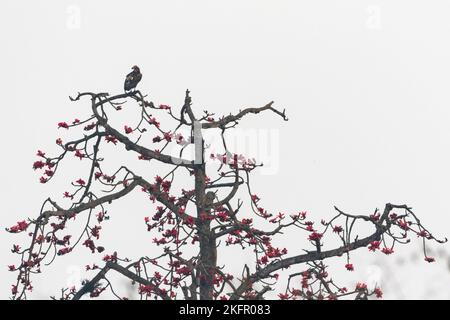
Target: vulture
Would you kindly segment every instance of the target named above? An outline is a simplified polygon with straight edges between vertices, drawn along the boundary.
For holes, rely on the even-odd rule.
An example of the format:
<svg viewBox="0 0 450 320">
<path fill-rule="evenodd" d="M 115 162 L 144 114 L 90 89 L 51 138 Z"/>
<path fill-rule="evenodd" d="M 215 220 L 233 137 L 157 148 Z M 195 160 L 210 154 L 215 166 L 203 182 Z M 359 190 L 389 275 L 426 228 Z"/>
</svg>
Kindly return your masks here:
<svg viewBox="0 0 450 320">
<path fill-rule="evenodd" d="M 126 77 L 124 84 L 124 88 L 125 92 L 129 91 L 135 88 L 142 78 L 142 75 L 138 66 L 134 65 L 132 68 L 133 71 L 129 73 Z"/>
</svg>

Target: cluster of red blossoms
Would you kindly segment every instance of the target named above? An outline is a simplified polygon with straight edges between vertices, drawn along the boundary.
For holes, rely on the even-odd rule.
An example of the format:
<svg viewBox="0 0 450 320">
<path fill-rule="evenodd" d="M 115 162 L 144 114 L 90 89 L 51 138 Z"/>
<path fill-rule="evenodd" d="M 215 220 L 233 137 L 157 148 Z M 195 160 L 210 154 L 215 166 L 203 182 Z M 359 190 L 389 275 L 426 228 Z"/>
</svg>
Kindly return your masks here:
<svg viewBox="0 0 450 320">
<path fill-rule="evenodd" d="M 53 168 L 55 167 L 55 163 L 50 159 L 46 157 L 45 153 L 40 150 L 38 150 L 37 155 L 38 157 L 44 159 L 42 160 L 38 160 L 33 163 L 33 169 L 36 170 L 44 169 L 45 167 L 44 174 L 44 175 L 40 177 L 40 181 L 41 183 L 45 183 L 54 175 L 54 171 Z"/>
<path fill-rule="evenodd" d="M 23 221 L 21 221 L 17 222 L 17 224 L 11 227 L 6 229 L 8 232 L 13 233 L 18 233 L 24 231 L 26 231 L 29 225 L 24 219 Z"/>
</svg>

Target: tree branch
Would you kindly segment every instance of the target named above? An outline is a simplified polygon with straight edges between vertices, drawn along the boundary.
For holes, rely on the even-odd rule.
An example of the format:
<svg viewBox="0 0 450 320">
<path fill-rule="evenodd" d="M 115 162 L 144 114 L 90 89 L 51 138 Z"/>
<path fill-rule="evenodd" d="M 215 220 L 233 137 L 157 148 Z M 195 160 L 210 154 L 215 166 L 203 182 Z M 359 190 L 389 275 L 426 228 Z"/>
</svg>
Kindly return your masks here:
<svg viewBox="0 0 450 320">
<path fill-rule="evenodd" d="M 249 113 L 253 114 L 257 114 L 262 111 L 269 110 L 277 114 L 283 118 L 283 120 L 288 121 L 285 111 L 281 112 L 271 106 L 275 103 L 273 101 L 262 107 L 258 108 L 247 108 L 241 111 L 235 115 L 229 115 L 221 119 L 222 120 L 202 124 L 202 129 L 217 128 L 224 128 L 228 124 L 232 122 L 236 122 Z"/>
</svg>

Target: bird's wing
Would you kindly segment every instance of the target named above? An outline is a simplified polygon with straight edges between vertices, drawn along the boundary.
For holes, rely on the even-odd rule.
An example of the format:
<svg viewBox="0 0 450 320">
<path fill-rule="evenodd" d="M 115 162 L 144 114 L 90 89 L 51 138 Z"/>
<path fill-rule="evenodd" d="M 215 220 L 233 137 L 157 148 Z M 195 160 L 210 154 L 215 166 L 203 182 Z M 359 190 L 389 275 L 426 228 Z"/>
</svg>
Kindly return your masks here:
<svg viewBox="0 0 450 320">
<path fill-rule="evenodd" d="M 139 72 L 136 76 L 136 80 L 135 78 L 136 82 L 139 82 L 142 78 L 142 74 L 140 73 Z"/>
<path fill-rule="evenodd" d="M 134 71 L 130 73 L 126 76 L 126 81 L 133 81 L 134 77 Z"/>
<path fill-rule="evenodd" d="M 126 91 L 129 90 L 130 90 L 135 87 L 136 87 L 137 83 L 141 80 L 143 74 L 133 71 L 126 76 L 124 87 Z"/>
</svg>

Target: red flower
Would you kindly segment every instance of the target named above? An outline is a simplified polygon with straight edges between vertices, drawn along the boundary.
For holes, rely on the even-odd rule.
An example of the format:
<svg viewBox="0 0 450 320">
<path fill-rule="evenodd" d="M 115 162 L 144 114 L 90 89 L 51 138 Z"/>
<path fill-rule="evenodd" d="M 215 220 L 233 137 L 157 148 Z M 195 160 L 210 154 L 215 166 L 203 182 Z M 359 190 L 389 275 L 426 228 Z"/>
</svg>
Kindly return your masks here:
<svg viewBox="0 0 450 320">
<path fill-rule="evenodd" d="M 95 253 L 95 246 L 94 242 L 90 239 L 86 239 L 83 243 L 84 246 L 88 247 L 91 251 L 93 253 Z"/>
<path fill-rule="evenodd" d="M 114 253 L 113 255 L 106 255 L 103 257 L 103 261 L 107 261 L 106 262 L 108 261 L 115 262 L 117 261 L 117 257 Z"/>
<path fill-rule="evenodd" d="M 369 251 L 377 251 L 375 250 L 379 249 L 379 247 L 381 243 L 380 241 L 372 241 L 369 246 L 369 248 L 368 246 Z"/>
<path fill-rule="evenodd" d="M 16 267 L 15 269 L 15 265 L 8 265 L 8 270 L 11 271 L 15 271 Z"/>
<path fill-rule="evenodd" d="M 172 134 L 169 132 L 165 132 L 164 135 L 164 139 L 169 142 L 173 141 L 172 140 Z"/>
<path fill-rule="evenodd" d="M 156 271 L 154 274 L 154 276 L 157 280 L 161 280 L 162 276 L 159 272 Z"/>
<path fill-rule="evenodd" d="M 50 177 L 53 176 L 54 172 L 51 170 L 47 170 L 46 169 L 45 174 Z"/>
<path fill-rule="evenodd" d="M 335 233 L 339 233 L 343 231 L 343 228 L 340 226 L 334 226 L 333 228 L 333 232 Z"/>
<path fill-rule="evenodd" d="M 63 142 L 61 138 L 59 138 L 56 140 L 56 144 L 58 145 L 62 145 Z"/>
<path fill-rule="evenodd" d="M 37 151 L 37 156 L 40 157 L 45 158 L 45 153 L 40 150 Z"/>
<path fill-rule="evenodd" d="M 179 133 L 175 135 L 176 140 L 177 144 L 184 145 L 188 144 L 184 139 L 184 137 Z"/>
<path fill-rule="evenodd" d="M 16 285 L 12 285 L 11 292 L 13 295 L 16 295 L 18 292 L 17 286 Z"/>
<path fill-rule="evenodd" d="M 161 104 L 160 106 L 159 104 L 159 109 L 167 110 L 171 109 L 171 107 L 167 105 Z"/>
<path fill-rule="evenodd" d="M 99 233 L 101 229 L 101 226 L 94 226 L 91 230 L 91 232 L 92 236 L 96 237 L 98 240 L 100 235 Z"/>
<path fill-rule="evenodd" d="M 269 245 L 267 249 L 267 255 L 269 258 L 273 258 L 282 256 L 282 255 L 287 253 L 287 251 L 288 250 L 284 249 L 281 251 L 280 252 L 279 248 L 273 248 L 273 247 Z"/>
<path fill-rule="evenodd" d="M 321 239 L 323 235 L 319 233 L 315 232 L 313 232 L 309 235 L 308 239 L 311 241 L 320 241 L 320 239 Z"/>
<path fill-rule="evenodd" d="M 114 144 L 115 146 L 117 143 L 117 138 L 111 135 L 109 135 L 105 137 L 105 141 L 106 139 L 107 143 L 111 143 L 110 142 Z"/>
<path fill-rule="evenodd" d="M 362 291 L 366 290 L 367 289 L 367 285 L 364 283 L 357 283 L 355 290 Z"/>
<path fill-rule="evenodd" d="M 95 216 L 97 216 L 97 220 L 100 224 L 105 218 L 105 213 L 101 211 L 102 212 L 100 212 Z"/>
<path fill-rule="evenodd" d="M 192 216 L 188 216 L 184 219 L 184 223 L 188 225 L 189 226 L 193 226 L 194 222 L 194 218 Z"/>
<path fill-rule="evenodd" d="M 425 259 L 424 260 L 429 263 L 435 262 L 435 259 L 432 257 L 425 257 Z"/>
<path fill-rule="evenodd" d="M 250 225 L 253 223 L 253 219 L 244 219 L 246 218 L 242 219 L 241 223 L 243 224 Z"/>
<path fill-rule="evenodd" d="M 79 179 L 75 182 L 79 185 L 84 186 L 86 184 L 84 180 L 80 178 L 81 179 Z"/>
<path fill-rule="evenodd" d="M 390 248 L 383 248 L 382 251 L 384 254 L 389 255 L 395 252 L 394 251 L 394 250 Z"/>
<path fill-rule="evenodd" d="M 354 267 L 353 264 L 349 263 L 348 262 L 345 266 L 345 268 L 349 271 L 354 271 Z"/>
<path fill-rule="evenodd" d="M 289 296 L 290 295 L 286 294 L 279 293 L 278 296 L 281 300 L 285 300 L 289 299 Z"/>
<path fill-rule="evenodd" d="M 153 241 L 154 244 L 155 242 L 158 246 L 162 244 L 166 244 L 167 242 L 165 238 L 161 238 L 161 239 L 154 238 Z"/>
<path fill-rule="evenodd" d="M 65 247 L 63 248 L 59 250 L 58 249 L 57 255 L 64 255 L 72 251 L 72 248 L 70 247 Z"/>
<path fill-rule="evenodd" d="M 169 192 L 171 186 L 171 182 L 167 180 L 166 180 L 162 182 L 161 185 L 162 188 L 164 192 L 167 192 L 165 193 Z"/>
<path fill-rule="evenodd" d="M 382 298 L 383 293 L 380 288 L 376 287 L 378 288 L 375 288 L 374 292 L 377 298 Z"/>
<path fill-rule="evenodd" d="M 132 133 L 133 131 L 133 129 L 132 128 L 127 126 L 126 124 L 124 127 L 124 130 L 127 135 L 128 134 Z"/>
<path fill-rule="evenodd" d="M 110 183 L 114 181 L 116 177 L 114 176 L 116 175 L 110 176 L 109 176 L 105 174 L 103 174 L 103 178 L 106 182 Z"/>
<path fill-rule="evenodd" d="M 33 168 L 34 170 L 38 169 L 42 169 L 45 165 L 45 163 L 44 162 L 39 160 L 39 161 L 34 162 L 33 164 Z"/>
<path fill-rule="evenodd" d="M 58 124 L 58 128 L 63 128 L 68 129 L 69 127 L 69 125 L 65 122 L 59 122 Z"/>
<path fill-rule="evenodd" d="M 76 119 L 71 123 L 76 124 L 80 123 L 80 120 L 76 118 Z"/>
<path fill-rule="evenodd" d="M 400 228 L 406 231 L 409 229 L 409 225 L 405 219 L 401 220 L 398 220 L 398 224 Z"/>
<path fill-rule="evenodd" d="M 85 156 L 81 151 L 77 149 L 75 153 L 75 157 L 77 157 L 81 160 L 83 160 L 81 159 L 85 157 Z"/>
<path fill-rule="evenodd" d="M 419 237 L 429 238 L 429 234 L 426 232 L 428 231 L 422 230 L 417 234 Z"/>
<path fill-rule="evenodd" d="M 9 232 L 12 233 L 18 233 L 27 230 L 29 223 L 28 223 L 24 220 L 22 221 L 17 222 L 17 224 L 6 230 Z"/>
<path fill-rule="evenodd" d="M 155 125 L 158 129 L 160 125 L 160 123 L 155 119 L 157 118 L 152 117 L 154 118 L 151 118 L 149 119 L 149 123 Z"/>
<path fill-rule="evenodd" d="M 151 294 L 153 289 L 153 285 L 141 285 L 143 284 L 139 285 L 139 291 L 138 289 L 139 294 L 144 294 L 149 295 Z"/>
<path fill-rule="evenodd" d="M 188 267 L 186 266 L 184 266 L 176 269 L 176 273 L 182 275 L 190 275 L 192 270 Z"/>
<path fill-rule="evenodd" d="M 64 197 L 65 198 L 69 198 L 73 199 L 73 196 L 69 194 L 70 193 L 66 191 L 66 193 L 65 191 L 63 195 Z"/>
<path fill-rule="evenodd" d="M 225 211 L 220 211 L 222 212 L 218 212 L 216 216 L 221 222 L 227 222 L 229 220 L 229 216 L 227 212 Z"/>
<path fill-rule="evenodd" d="M 89 131 L 93 129 L 94 127 L 95 129 L 96 123 L 95 124 L 94 122 L 84 127 L 85 132 L 86 131 Z"/>
</svg>

